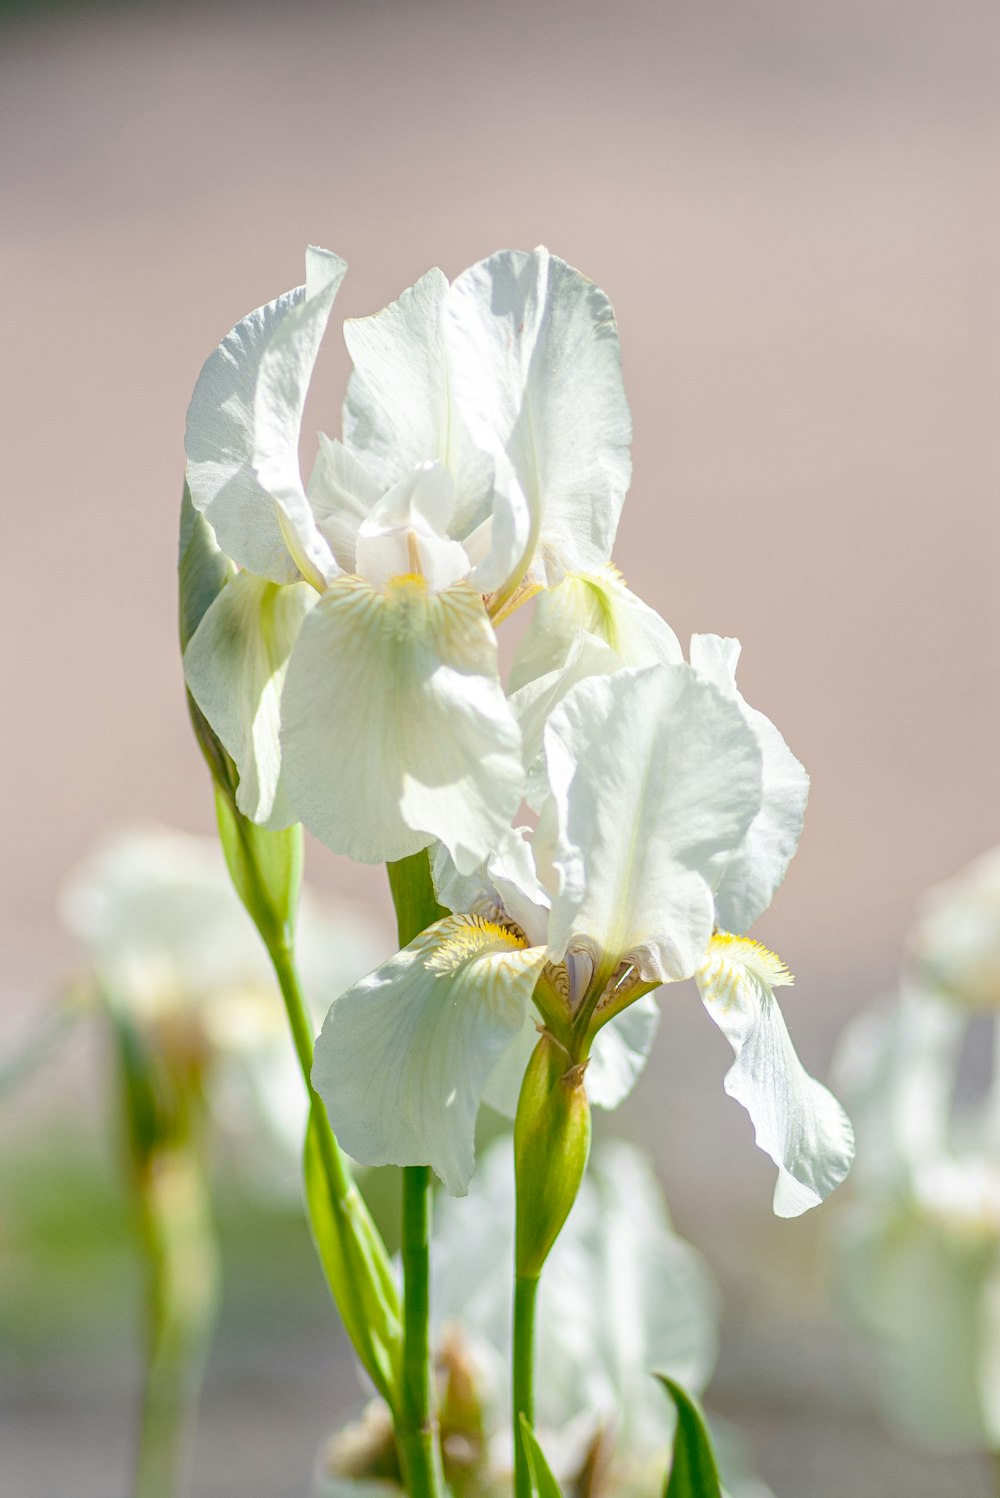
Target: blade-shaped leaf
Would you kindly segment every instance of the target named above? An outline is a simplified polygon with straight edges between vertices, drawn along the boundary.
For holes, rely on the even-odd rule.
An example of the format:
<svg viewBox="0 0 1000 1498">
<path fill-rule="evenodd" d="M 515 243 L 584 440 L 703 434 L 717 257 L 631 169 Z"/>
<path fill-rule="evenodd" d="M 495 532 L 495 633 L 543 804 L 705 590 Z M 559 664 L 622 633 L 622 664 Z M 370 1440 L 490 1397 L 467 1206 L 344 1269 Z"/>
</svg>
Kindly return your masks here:
<svg viewBox="0 0 1000 1498">
<path fill-rule="evenodd" d="M 697 1403 L 672 1379 L 661 1373 L 655 1373 L 673 1401 L 678 1415 L 671 1466 L 663 1498 L 722 1498 L 722 1489 L 705 1417 Z"/>
<path fill-rule="evenodd" d="M 562 1498 L 560 1487 L 549 1466 L 539 1443 L 525 1414 L 521 1411 L 520 1418 L 521 1437 L 525 1447 L 534 1498 Z"/>
<path fill-rule="evenodd" d="M 353 1179 L 335 1204 L 331 1199 L 331 1183 L 321 1160 L 319 1130 L 329 1125 L 314 1113 L 310 1119 L 304 1154 L 304 1180 L 311 1231 L 332 1295 L 360 1360 L 379 1391 L 393 1409 L 397 1400 L 395 1389 L 402 1343 L 399 1295 L 385 1247 Z"/>
</svg>

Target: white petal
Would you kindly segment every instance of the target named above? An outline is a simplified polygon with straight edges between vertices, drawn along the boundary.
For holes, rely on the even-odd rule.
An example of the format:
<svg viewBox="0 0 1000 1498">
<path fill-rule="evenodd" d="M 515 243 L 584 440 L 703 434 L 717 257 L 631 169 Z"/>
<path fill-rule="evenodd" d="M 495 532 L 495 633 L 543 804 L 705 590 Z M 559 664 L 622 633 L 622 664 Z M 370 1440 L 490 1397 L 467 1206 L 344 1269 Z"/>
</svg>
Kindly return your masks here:
<svg viewBox="0 0 1000 1498">
<path fill-rule="evenodd" d="M 737 1058 L 725 1078 L 725 1090 L 750 1113 L 758 1146 L 773 1159 L 779 1171 L 774 1200 L 774 1212 L 781 1217 L 796 1216 L 821 1202 L 847 1175 L 854 1153 L 854 1137 L 850 1122 L 832 1093 L 807 1074 L 797 1057 L 772 988 L 792 981 L 781 961 L 753 940 L 721 933 L 714 937 L 707 957 L 695 976 L 707 1011 L 731 1043 Z"/>
<path fill-rule="evenodd" d="M 309 482 L 308 497 L 319 529 L 329 545 L 340 568 L 347 573 L 354 573 L 356 537 L 360 525 L 377 503 L 383 492 L 375 478 L 341 443 L 320 433 L 318 453 Z"/>
<path fill-rule="evenodd" d="M 306 615 L 318 596 L 308 584 L 277 585 L 241 571 L 227 583 L 205 614 L 184 655 L 185 678 L 194 699 L 238 768 L 240 778 L 237 794 L 239 809 L 252 820 L 271 827 L 289 826 L 297 819 L 280 785 L 280 702 L 288 661 Z"/>
<path fill-rule="evenodd" d="M 313 1079 L 344 1149 L 363 1164 L 431 1165 L 454 1195 L 464 1194 L 473 1171 L 475 1122 L 486 1080 L 500 1055 L 519 1033 L 536 979 L 545 958 L 544 950 L 525 948 L 514 935 L 478 917 L 450 916 L 434 924 L 414 942 L 334 1002 L 317 1043 Z"/>
<path fill-rule="evenodd" d="M 588 1098 L 592 1104 L 607 1109 L 617 1108 L 631 1092 L 647 1061 L 659 1026 L 660 1010 L 654 994 L 647 994 L 634 1002 L 618 1016 L 604 1025 L 593 1041 L 585 1079 Z"/>
<path fill-rule="evenodd" d="M 207 516 L 226 554 L 256 575 L 285 583 L 298 579 L 300 572 L 289 552 L 273 498 L 262 489 L 253 471 L 254 433 L 254 397 L 260 358 L 272 336 L 305 297 L 305 287 L 299 287 L 250 313 L 233 328 L 203 366 L 188 409 L 186 433 L 187 479 L 194 505 Z"/>
<path fill-rule="evenodd" d="M 434 593 L 464 578 L 470 571 L 469 557 L 460 543 L 449 538 L 447 528 L 455 507 L 454 483 L 448 468 L 430 461 L 415 468 L 383 496 L 358 528 L 356 543 L 356 572 L 377 588 L 383 588 L 395 577 L 414 572 L 423 576 Z"/>
<path fill-rule="evenodd" d="M 567 575 L 558 586 L 541 592 L 535 600 L 532 620 L 520 644 L 510 676 L 509 688 L 512 692 L 565 665 L 576 641 L 584 632 L 602 641 L 614 652 L 619 665 L 636 666 L 683 663 L 684 656 L 676 636 L 663 619 L 627 588 L 618 570 L 609 565 L 596 573 Z"/>
<path fill-rule="evenodd" d="M 737 707 L 685 665 L 628 669 L 578 683 L 554 712 L 545 729 L 545 755 L 551 795 L 544 807 L 535 841 L 536 866 L 553 895 L 549 953 L 558 961 L 570 945 L 586 947 L 599 960 L 633 959 L 644 981 L 663 981 L 691 975 L 703 956 L 712 930 L 713 904 L 708 877 L 714 858 L 740 844 L 761 802 L 761 761 L 758 746 Z"/>
<path fill-rule="evenodd" d="M 592 676 L 609 675 L 620 668 L 620 660 L 610 646 L 592 634 L 583 633 L 574 640 L 564 661 L 559 667 L 527 683 L 511 694 L 509 701 L 521 730 L 524 762 L 527 769 L 526 800 L 535 810 L 539 810 L 547 794 L 548 785 L 544 756 L 544 729 L 551 715 L 574 685 Z"/>
<path fill-rule="evenodd" d="M 416 852 L 438 837 L 447 847 L 461 873 L 472 872 L 500 839 L 519 803 L 523 784 L 519 733 L 497 677 L 495 637 L 479 596 L 463 583 L 433 595 L 419 578 L 397 578 L 383 594 L 358 578 L 336 578 L 307 619 L 289 667 L 282 705 L 282 738 L 287 792 L 302 822 L 332 849 L 364 862 L 395 860 Z"/>
<path fill-rule="evenodd" d="M 739 641 L 708 635 L 694 635 L 691 642 L 691 666 L 736 701 L 757 738 L 763 761 L 763 802 L 742 846 L 723 863 L 716 889 L 717 924 L 726 929 L 746 931 L 769 906 L 799 845 L 809 788 L 809 777 L 772 722 L 747 704 L 735 687 L 735 671 L 740 652 Z"/>
<path fill-rule="evenodd" d="M 448 291 L 448 281 L 440 270 L 431 270 L 395 302 L 373 317 L 347 320 L 343 333 L 356 369 L 349 384 L 344 413 L 344 443 L 376 478 L 383 494 L 422 462 L 435 459 L 451 470 L 456 484 L 457 506 L 452 533 L 461 540 L 491 513 L 492 469 L 488 458 L 472 445 L 453 401 L 442 327 L 442 307 Z"/>
<path fill-rule="evenodd" d="M 285 541 L 303 577 L 319 588 L 340 571 L 329 545 L 319 531 L 303 486 L 299 462 L 299 445 L 304 406 L 312 373 L 332 304 L 346 269 L 346 263 L 333 253 L 311 246 L 307 252 L 305 298 L 282 319 L 261 351 L 253 409 L 254 429 L 253 465 L 260 487 L 273 496 Z"/>
<path fill-rule="evenodd" d="M 564 262 L 540 249 L 533 252 L 503 251 L 463 273 L 452 286 L 445 309 L 445 324 L 456 399 L 473 439 L 496 463 L 496 488 L 512 513 L 526 501 L 530 527 L 527 551 L 519 565 L 547 583 L 557 582 L 565 571 L 590 571 L 608 560 L 630 474 L 631 420 L 622 384 L 618 338 L 610 302 L 601 290 Z"/>
</svg>

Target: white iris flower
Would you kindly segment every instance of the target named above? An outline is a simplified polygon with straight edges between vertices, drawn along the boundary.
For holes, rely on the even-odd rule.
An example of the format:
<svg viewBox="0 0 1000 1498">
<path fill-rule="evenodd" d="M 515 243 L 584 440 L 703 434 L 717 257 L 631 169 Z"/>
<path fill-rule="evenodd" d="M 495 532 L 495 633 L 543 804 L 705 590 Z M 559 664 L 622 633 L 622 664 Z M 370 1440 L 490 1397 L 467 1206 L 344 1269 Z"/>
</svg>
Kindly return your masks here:
<svg viewBox="0 0 1000 1498">
<path fill-rule="evenodd" d="M 333 849 L 363 861 L 397 860 L 440 840 L 466 873 L 485 858 L 518 808 L 524 786 L 520 730 L 498 679 L 494 625 L 535 589 L 607 563 L 630 473 L 630 424 L 612 309 L 600 289 L 547 251 L 500 252 L 450 283 L 433 270 L 382 313 L 344 325 L 354 368 L 347 395 L 342 442 L 323 437 L 308 485 L 301 478 L 298 453 L 303 409 L 319 344 L 345 267 L 337 255 L 310 248 L 304 285 L 242 319 L 205 363 L 187 415 L 187 479 L 193 501 L 238 569 L 204 616 L 184 655 L 189 690 L 239 769 L 238 806 L 255 821 L 276 827 L 300 820 Z"/>
<path fill-rule="evenodd" d="M 803 1072 L 772 991 L 791 979 L 781 963 L 757 943 L 718 931 L 719 909 L 757 916 L 778 884 L 797 840 L 804 794 L 793 798 L 773 766 L 792 759 L 773 727 L 741 702 L 728 668 L 707 674 L 683 663 L 622 668 L 572 684 L 544 723 L 539 827 L 509 831 L 478 871 L 466 875 L 442 847 L 432 860 L 438 897 L 453 912 L 333 1003 L 317 1045 L 314 1079 L 345 1149 L 363 1163 L 431 1164 L 453 1194 L 463 1194 L 474 1169 L 473 1135 L 480 1102 L 512 1100 L 533 1040 L 540 983 L 570 1019 L 592 1004 L 594 1040 L 586 1081 L 591 1102 L 613 1107 L 628 1093 L 652 1043 L 656 1016 L 646 992 L 654 986 L 695 976 L 707 1009 L 737 1052 L 725 1086 L 751 1113 L 759 1143 L 780 1168 L 774 1210 L 794 1216 L 820 1201 L 846 1174 L 852 1154 L 851 1126 L 831 1094 Z M 726 643 L 704 636 L 697 650 L 713 662 Z M 744 869 L 747 893 L 730 893 L 731 869 Z"/>
</svg>

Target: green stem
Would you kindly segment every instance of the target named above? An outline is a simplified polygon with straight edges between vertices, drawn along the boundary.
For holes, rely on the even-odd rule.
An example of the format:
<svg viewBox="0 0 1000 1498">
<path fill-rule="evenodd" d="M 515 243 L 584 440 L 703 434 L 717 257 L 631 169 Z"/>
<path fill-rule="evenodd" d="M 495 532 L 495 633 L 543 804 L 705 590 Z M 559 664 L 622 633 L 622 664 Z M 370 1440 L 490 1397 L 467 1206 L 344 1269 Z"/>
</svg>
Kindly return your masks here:
<svg viewBox="0 0 1000 1498">
<path fill-rule="evenodd" d="M 217 1261 L 206 1192 L 198 1163 L 188 1151 L 155 1151 L 136 1180 L 140 1224 L 147 1270 L 146 1309 L 146 1363 L 135 1477 L 135 1498 L 176 1498 L 186 1488 L 185 1475 L 197 1397 L 213 1322 L 216 1299 Z"/>
<path fill-rule="evenodd" d="M 328 1122 L 324 1104 L 313 1087 L 311 1077 L 314 1047 L 311 1021 L 290 942 L 286 939 L 268 944 L 268 950 L 284 1001 L 295 1048 L 312 1109 L 320 1124 L 315 1133 L 325 1174 L 335 1199 L 343 1200 L 353 1183 L 352 1172 Z"/>
<path fill-rule="evenodd" d="M 397 1434 L 407 1486 L 413 1498 L 437 1498 L 445 1492 L 434 1396 L 430 1334 L 430 1226 L 431 1174 L 428 1165 L 403 1167 L 402 1257 L 404 1288 L 401 1399 Z M 397 921 L 399 946 L 405 947 L 428 926 L 447 913 L 435 899 L 427 851 L 386 865 Z"/>
<path fill-rule="evenodd" d="M 431 1498 L 444 1492 L 438 1431 L 434 1410 L 430 1332 L 429 1256 L 431 1183 L 429 1166 L 411 1166 L 403 1169 L 402 1261 L 404 1285 L 404 1323 L 400 1415 L 397 1430 L 408 1489 L 413 1498 Z"/>
<path fill-rule="evenodd" d="M 537 1277 L 516 1276 L 515 1283 L 513 1318 L 513 1343 L 512 1376 L 515 1482 L 515 1498 L 531 1498 L 532 1487 L 530 1470 L 520 1422 L 522 1413 L 533 1430 L 534 1426 L 534 1324 L 537 1293 L 539 1281 Z"/>
</svg>

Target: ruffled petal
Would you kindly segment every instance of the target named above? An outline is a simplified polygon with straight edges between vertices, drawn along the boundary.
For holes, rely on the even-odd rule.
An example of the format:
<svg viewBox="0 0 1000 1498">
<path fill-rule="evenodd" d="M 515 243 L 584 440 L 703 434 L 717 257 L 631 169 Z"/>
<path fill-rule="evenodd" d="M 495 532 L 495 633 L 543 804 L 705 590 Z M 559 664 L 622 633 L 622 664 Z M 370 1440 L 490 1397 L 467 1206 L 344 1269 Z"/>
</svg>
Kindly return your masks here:
<svg viewBox="0 0 1000 1498">
<path fill-rule="evenodd" d="M 288 661 L 308 612 L 318 596 L 307 584 L 278 585 L 241 571 L 228 582 L 208 609 L 184 653 L 184 668 L 188 689 L 240 772 L 236 804 L 249 819 L 270 827 L 287 827 L 297 820 L 281 786 L 280 705 Z"/>
<path fill-rule="evenodd" d="M 725 1090 L 751 1114 L 757 1144 L 779 1166 L 773 1209 L 781 1217 L 795 1217 L 822 1201 L 846 1177 L 854 1155 L 854 1134 L 849 1120 L 832 1093 L 806 1073 L 795 1052 L 772 989 L 793 980 L 779 958 L 752 940 L 719 932 L 712 940 L 708 955 L 695 976 L 708 1013 L 732 1045 L 737 1058 L 725 1078 Z"/>
<path fill-rule="evenodd" d="M 442 326 L 442 310 L 448 291 L 448 280 L 439 269 L 433 269 L 376 316 L 347 320 L 343 333 L 356 369 L 350 380 L 344 412 L 344 443 L 375 477 L 383 494 L 425 460 L 437 460 L 453 472 L 457 501 L 452 533 L 461 540 L 488 517 L 492 503 L 492 466 L 487 456 L 472 444 L 453 399 Z"/>
<path fill-rule="evenodd" d="M 675 633 L 659 615 L 629 590 L 617 569 L 610 565 L 595 573 L 567 575 L 557 587 L 540 592 L 535 602 L 533 617 L 519 646 L 509 681 L 509 691 L 514 691 L 564 666 L 581 634 L 598 638 L 614 652 L 618 665 L 682 664 L 684 657 Z"/>
<path fill-rule="evenodd" d="M 475 1123 L 486 1080 L 501 1054 L 519 1034 L 537 976 L 545 959 L 544 949 L 528 948 L 506 929 L 475 916 L 450 916 L 434 924 L 415 941 L 334 1002 L 317 1043 L 313 1079 L 344 1149 L 363 1164 L 431 1165 L 453 1195 L 464 1195 L 473 1172 Z"/>
<path fill-rule="evenodd" d="M 691 665 L 737 703 L 756 737 L 762 755 L 763 803 L 741 847 L 720 864 L 715 896 L 717 924 L 726 929 L 746 931 L 769 906 L 798 847 L 809 790 L 809 777 L 772 722 L 763 714 L 748 705 L 735 687 L 735 671 L 740 652 L 739 641 L 711 635 L 694 635 L 691 642 Z"/>
<path fill-rule="evenodd" d="M 287 523 L 254 468 L 256 437 L 255 398 L 262 359 L 275 338 L 301 318 L 309 287 L 301 286 L 250 313 L 236 325 L 204 364 L 188 409 L 186 434 L 187 478 L 194 506 L 207 516 L 224 551 L 243 568 L 272 581 L 286 583 L 298 580 L 301 571 L 288 546 Z M 334 284 L 329 292 L 330 303 L 346 267 L 336 256 L 329 256 Z"/>
<path fill-rule="evenodd" d="M 332 304 L 347 267 L 345 262 L 333 253 L 311 246 L 307 252 L 305 298 L 287 313 L 261 352 L 254 403 L 254 469 L 260 486 L 275 499 L 278 520 L 290 552 L 304 578 L 320 589 L 340 571 L 330 547 L 319 531 L 300 476 L 299 451 L 303 411 L 311 377 Z"/>
<path fill-rule="evenodd" d="M 229 332 L 202 368 L 188 409 L 185 443 L 187 459 L 186 477 L 194 506 L 207 516 L 226 554 L 256 575 L 284 583 L 296 580 L 300 573 L 288 550 L 272 497 L 261 488 L 253 471 L 253 401 L 261 352 L 276 328 L 305 295 L 302 286 L 251 312 Z"/>
<path fill-rule="evenodd" d="M 554 712 L 545 728 L 545 755 L 550 790 L 535 839 L 536 866 L 553 899 L 549 938 L 552 960 L 560 960 L 569 947 L 583 947 L 605 966 L 630 958 L 644 981 L 660 982 L 690 976 L 703 958 L 712 930 L 714 911 L 709 876 L 715 858 L 740 844 L 761 804 L 761 758 L 757 744 L 739 709 L 689 667 L 664 665 L 621 671 L 578 683 Z"/>
<path fill-rule="evenodd" d="M 504 525 L 505 534 L 519 529 L 517 511 L 526 504 L 529 527 L 526 545 L 507 584 L 516 583 L 530 568 L 537 581 L 553 585 L 568 571 L 592 571 L 608 560 L 630 476 L 631 420 L 622 382 L 618 336 L 610 303 L 602 291 L 570 266 L 541 247 L 533 252 L 502 251 L 462 274 L 451 287 L 445 310 L 445 327 L 456 399 L 474 441 L 495 460 L 497 493 L 514 519 Z"/>
<path fill-rule="evenodd" d="M 497 843 L 518 806 L 523 786 L 519 732 L 498 680 L 495 637 L 478 594 L 462 583 L 432 595 L 421 578 L 400 577 L 381 593 L 356 577 L 336 578 L 309 615 L 290 664 L 282 704 L 282 739 L 288 795 L 303 823 L 331 848 L 364 863 L 400 859 L 438 839 L 447 846 L 460 872 L 471 873 Z"/>
</svg>

